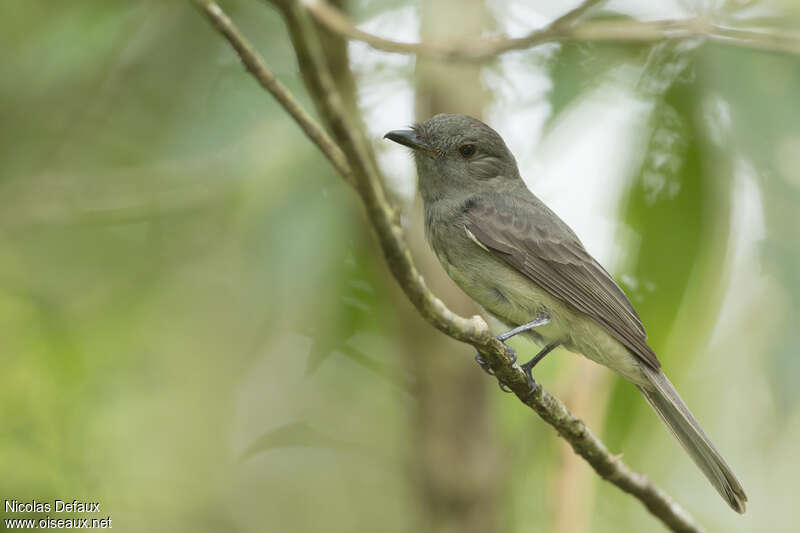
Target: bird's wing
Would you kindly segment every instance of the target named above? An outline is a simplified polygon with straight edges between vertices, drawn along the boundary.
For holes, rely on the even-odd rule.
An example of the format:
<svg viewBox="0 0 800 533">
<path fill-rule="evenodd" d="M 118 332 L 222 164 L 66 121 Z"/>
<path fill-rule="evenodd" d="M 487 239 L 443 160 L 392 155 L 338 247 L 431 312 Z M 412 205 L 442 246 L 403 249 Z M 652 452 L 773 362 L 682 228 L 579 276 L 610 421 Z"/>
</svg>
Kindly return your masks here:
<svg viewBox="0 0 800 533">
<path fill-rule="evenodd" d="M 578 238 L 557 216 L 537 199 L 536 203 L 488 202 L 472 201 L 465 210 L 466 220 L 465 228 L 490 252 L 526 276 L 550 294 L 591 317 L 644 362 L 655 370 L 661 366 L 655 354 L 646 341 L 646 333 L 639 317 L 625 294 L 601 265 L 587 252 Z"/>
</svg>

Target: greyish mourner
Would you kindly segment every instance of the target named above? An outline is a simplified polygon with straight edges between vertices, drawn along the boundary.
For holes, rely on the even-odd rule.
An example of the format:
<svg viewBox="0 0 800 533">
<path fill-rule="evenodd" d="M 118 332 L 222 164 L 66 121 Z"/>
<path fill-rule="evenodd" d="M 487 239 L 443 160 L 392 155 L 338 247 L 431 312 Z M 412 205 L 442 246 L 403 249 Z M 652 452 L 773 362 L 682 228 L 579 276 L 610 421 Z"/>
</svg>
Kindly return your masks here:
<svg viewBox="0 0 800 533">
<path fill-rule="evenodd" d="M 503 341 L 521 332 L 544 348 L 524 366 L 531 387 L 536 387 L 530 369 L 556 346 L 562 346 L 607 367 L 637 386 L 659 417 L 729 505 L 743 514 L 747 498 L 741 485 L 664 374 L 659 361 L 646 341 L 645 329 L 630 301 L 602 266 L 587 252 L 574 232 L 527 188 L 519 173 L 515 159 L 498 133 L 477 119 L 468 116 L 440 114 L 409 130 L 391 131 L 384 137 L 413 149 L 424 207 L 426 237 L 446 272 L 489 315 L 511 329 L 498 337 Z M 477 361 L 487 370 L 479 356 Z"/>
</svg>

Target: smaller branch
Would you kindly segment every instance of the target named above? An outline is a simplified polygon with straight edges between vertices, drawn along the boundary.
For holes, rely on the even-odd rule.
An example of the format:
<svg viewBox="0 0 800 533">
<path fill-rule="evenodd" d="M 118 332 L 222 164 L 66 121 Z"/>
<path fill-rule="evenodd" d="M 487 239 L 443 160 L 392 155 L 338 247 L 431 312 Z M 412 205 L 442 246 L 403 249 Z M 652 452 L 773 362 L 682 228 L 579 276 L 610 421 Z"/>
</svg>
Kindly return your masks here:
<svg viewBox="0 0 800 533">
<path fill-rule="evenodd" d="M 521 38 L 503 38 L 499 37 L 454 43 L 410 43 L 391 40 L 361 30 L 346 16 L 339 10 L 324 0 L 314 0 L 305 6 L 317 21 L 331 31 L 339 34 L 350 40 L 363 42 L 376 49 L 394 53 L 419 55 L 442 60 L 463 60 L 472 61 L 488 59 L 507 51 L 526 48 L 539 43 L 555 40 L 558 36 L 552 26 L 531 32 L 528 36 Z"/>
<path fill-rule="evenodd" d="M 589 0 L 563 15 L 544 28 L 535 30 L 522 37 L 493 37 L 462 42 L 436 43 L 412 43 L 390 40 L 359 29 L 347 16 L 324 0 L 313 0 L 305 6 L 316 20 L 328 29 L 351 40 L 363 42 L 378 50 L 394 53 L 419 55 L 441 60 L 477 61 L 490 59 L 506 52 L 531 48 L 545 43 L 575 40 L 598 42 L 637 42 L 648 43 L 666 40 L 704 38 L 726 45 L 771 52 L 794 54 L 800 55 L 800 35 L 786 32 L 769 32 L 734 29 L 711 23 L 705 16 L 686 19 L 668 19 L 644 22 L 626 19 L 613 20 L 581 21 L 577 20 L 602 0 Z"/>
<path fill-rule="evenodd" d="M 551 28 L 556 28 L 567 27 L 575 23 L 587 12 L 599 4 L 605 3 L 605 0 L 585 0 L 576 7 L 555 19 L 549 26 Z"/>
<path fill-rule="evenodd" d="M 773 31 L 767 32 L 732 28 L 719 25 L 713 25 L 709 37 L 713 41 L 725 44 L 746 48 L 752 48 L 761 50 L 800 55 L 800 36 L 794 33 Z"/>
<path fill-rule="evenodd" d="M 337 140 L 351 165 L 357 189 L 380 243 L 389 268 L 408 297 L 426 319 L 441 331 L 458 340 L 466 342 L 479 342 L 484 345 L 494 340 L 486 324 L 480 317 L 464 318 L 452 312 L 428 288 L 413 262 L 396 210 L 389 201 L 381 178 L 367 152 L 368 144 L 359 130 L 350 124 L 345 108 L 335 89 L 311 20 L 303 6 L 296 0 L 277 0 L 276 4 L 282 10 L 297 57 L 301 73 L 328 129 Z M 502 343 L 495 341 L 500 354 L 505 354 L 505 349 Z M 512 355 L 506 354 L 509 361 Z"/>
<path fill-rule="evenodd" d="M 279 102 L 305 133 L 317 146 L 334 167 L 349 183 L 353 183 L 352 171 L 345 155 L 342 151 L 305 110 L 299 105 L 291 94 L 266 65 L 253 47 L 240 32 L 230 19 L 213 0 L 192 0 L 203 11 L 210 22 L 228 41 L 235 50 L 245 67 L 259 83 L 266 90 Z"/>
</svg>

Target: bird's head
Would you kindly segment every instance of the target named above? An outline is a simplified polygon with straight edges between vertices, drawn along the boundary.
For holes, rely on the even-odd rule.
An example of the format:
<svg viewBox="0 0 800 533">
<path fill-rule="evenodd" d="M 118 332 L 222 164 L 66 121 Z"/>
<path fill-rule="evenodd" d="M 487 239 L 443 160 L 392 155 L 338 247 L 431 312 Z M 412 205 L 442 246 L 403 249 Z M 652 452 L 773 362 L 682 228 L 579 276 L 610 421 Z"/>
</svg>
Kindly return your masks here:
<svg viewBox="0 0 800 533">
<path fill-rule="evenodd" d="M 408 130 L 396 130 L 385 134 L 386 138 L 413 149 L 414 156 L 419 176 L 419 187 L 425 202 L 465 194 L 472 194 L 498 187 L 501 182 L 520 179 L 515 159 L 498 133 L 479 120 L 469 116 L 452 114 L 439 114 Z"/>
</svg>

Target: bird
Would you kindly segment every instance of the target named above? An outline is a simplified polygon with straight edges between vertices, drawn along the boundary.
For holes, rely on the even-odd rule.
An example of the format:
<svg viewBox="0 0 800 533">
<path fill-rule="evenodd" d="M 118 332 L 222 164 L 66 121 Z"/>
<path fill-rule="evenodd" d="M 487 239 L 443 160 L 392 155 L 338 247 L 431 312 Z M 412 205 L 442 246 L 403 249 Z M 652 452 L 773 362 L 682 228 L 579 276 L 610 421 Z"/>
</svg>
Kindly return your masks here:
<svg viewBox="0 0 800 533">
<path fill-rule="evenodd" d="M 473 117 L 457 114 L 439 114 L 408 129 L 390 131 L 383 136 L 412 150 L 418 177 L 418 187 L 423 201 L 425 237 L 448 276 L 479 306 L 483 314 L 509 329 L 496 337 L 503 342 L 521 333 L 543 348 L 529 361 L 522 365 L 532 389 L 537 386 L 531 369 L 556 347 L 561 346 L 609 368 L 634 385 L 675 438 L 731 508 L 743 514 L 748 499 L 736 476 L 712 443 L 664 373 L 659 360 L 647 341 L 646 331 L 635 308 L 611 275 L 589 254 L 575 232 L 529 190 L 521 176 L 514 157 L 500 135 L 488 125 Z M 485 371 L 492 373 L 479 354 L 476 359 Z"/>
</svg>

